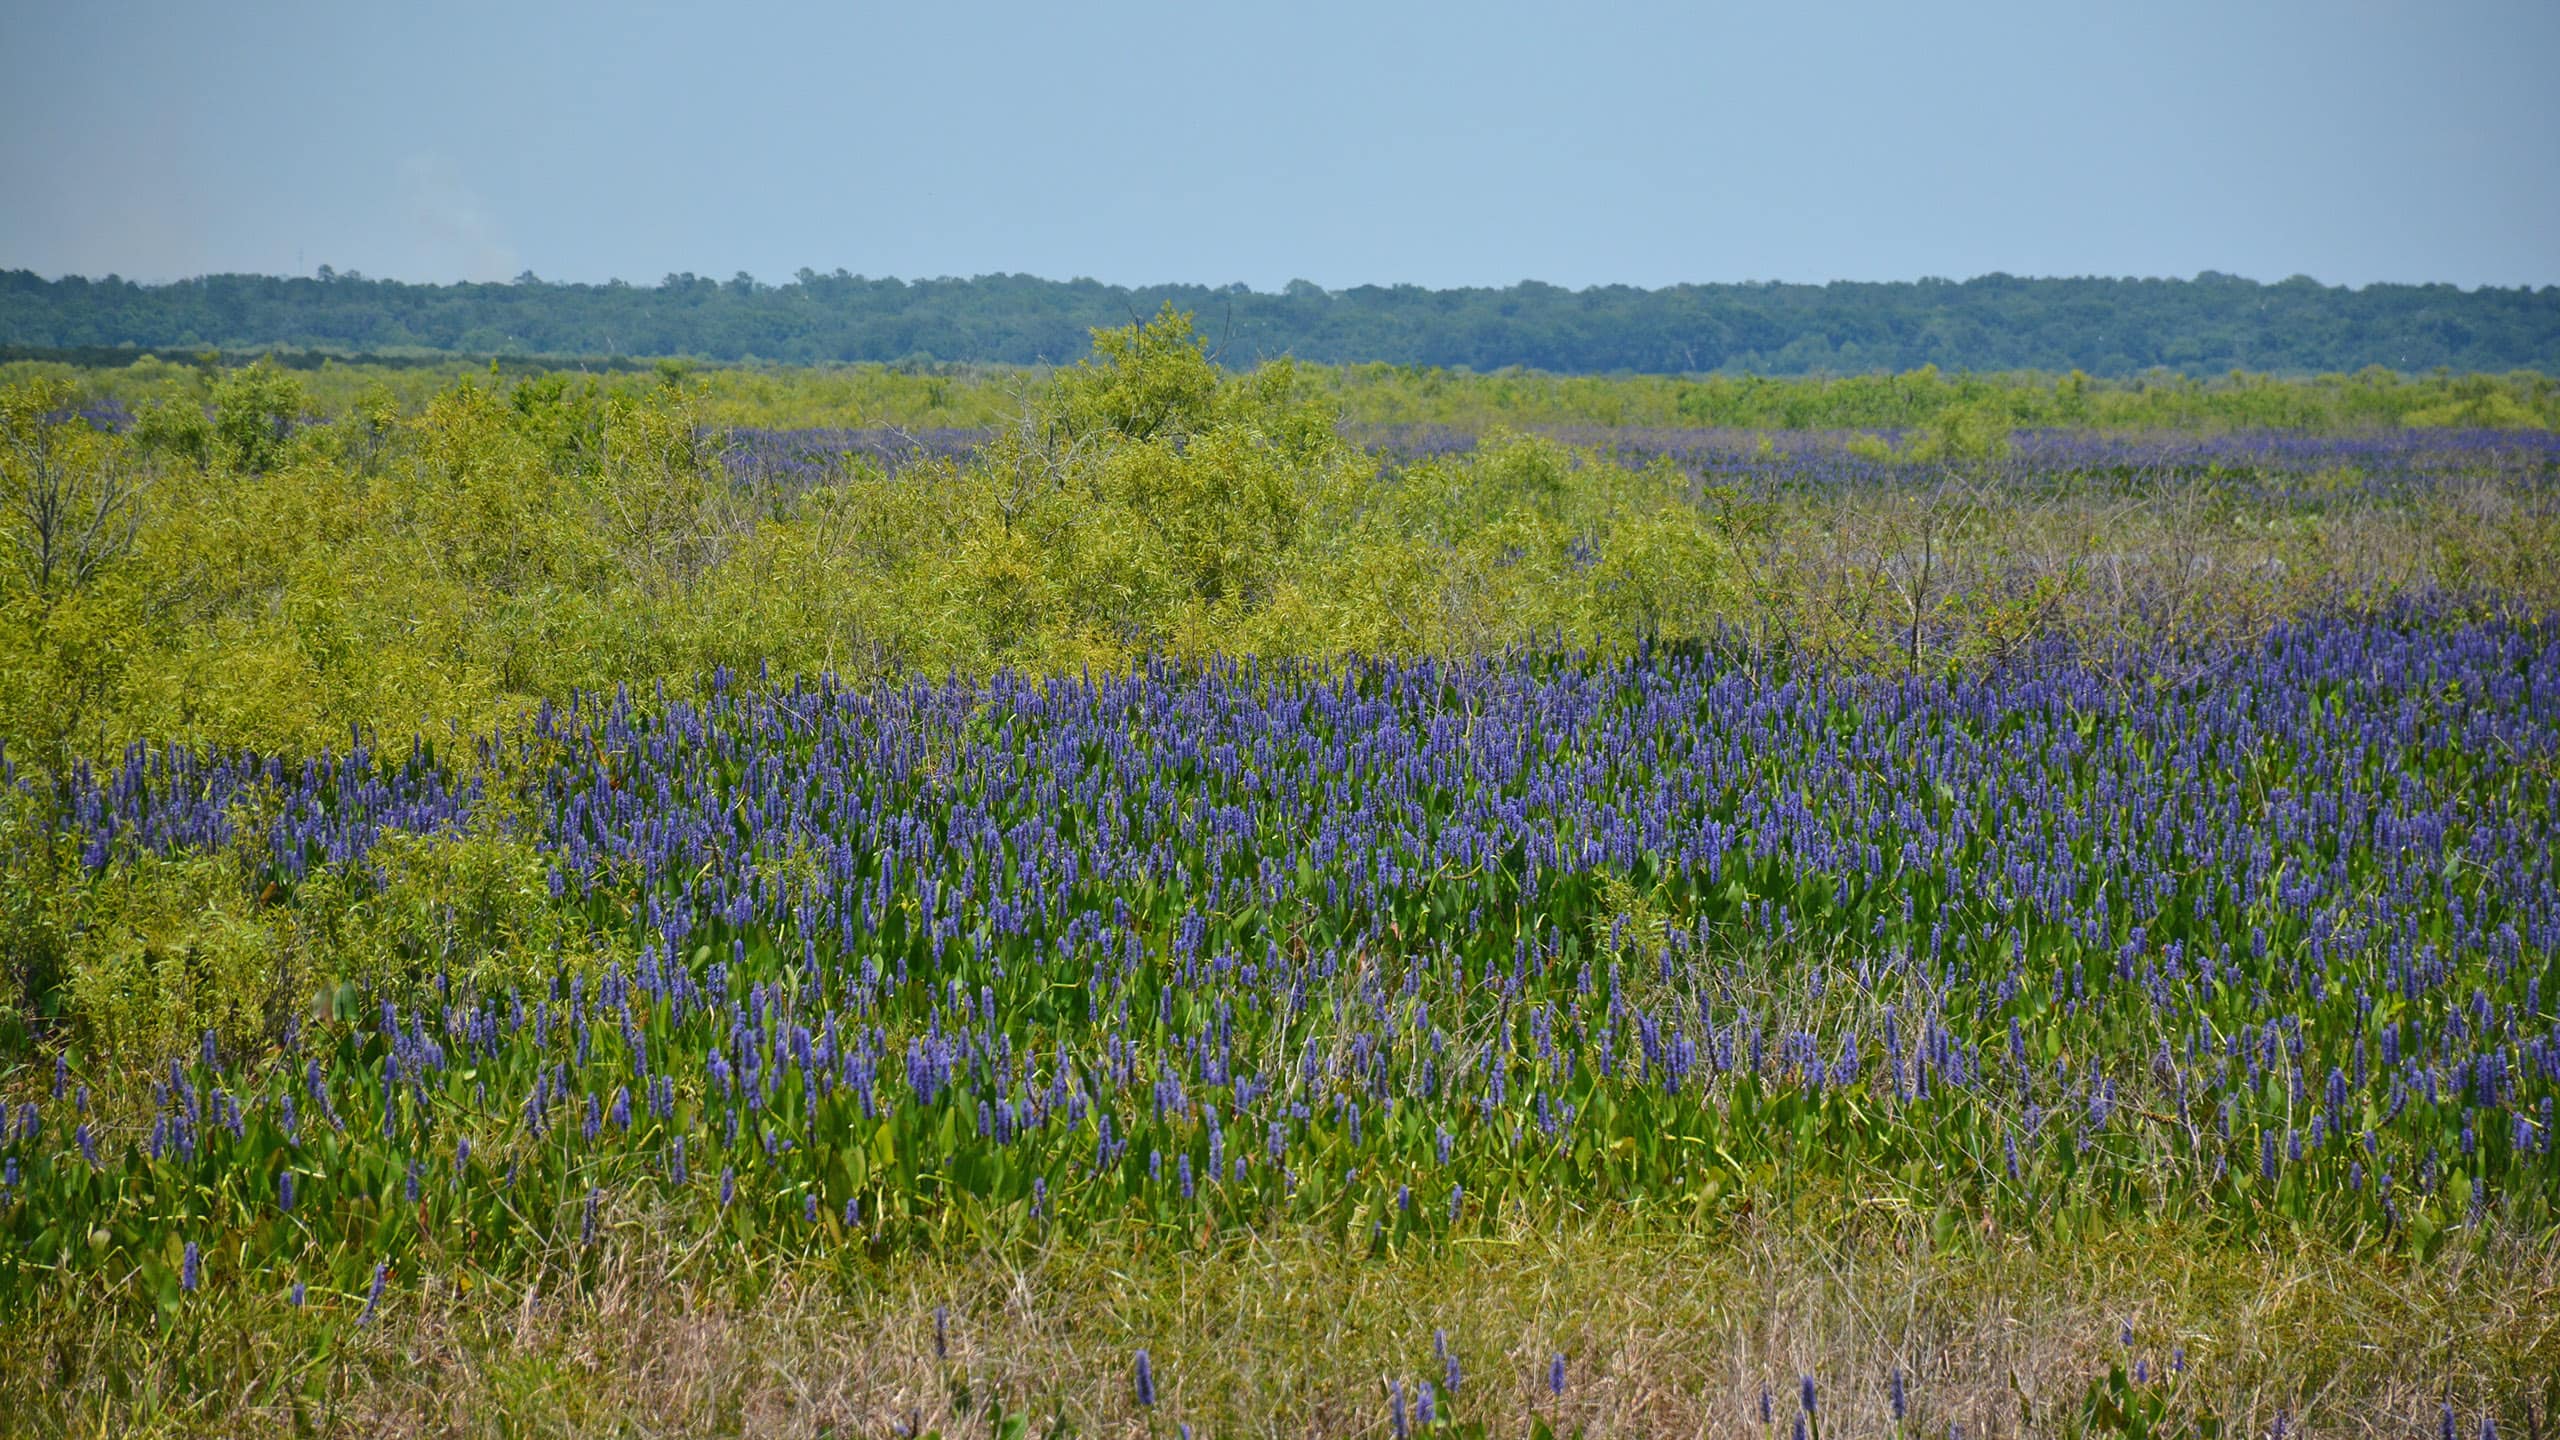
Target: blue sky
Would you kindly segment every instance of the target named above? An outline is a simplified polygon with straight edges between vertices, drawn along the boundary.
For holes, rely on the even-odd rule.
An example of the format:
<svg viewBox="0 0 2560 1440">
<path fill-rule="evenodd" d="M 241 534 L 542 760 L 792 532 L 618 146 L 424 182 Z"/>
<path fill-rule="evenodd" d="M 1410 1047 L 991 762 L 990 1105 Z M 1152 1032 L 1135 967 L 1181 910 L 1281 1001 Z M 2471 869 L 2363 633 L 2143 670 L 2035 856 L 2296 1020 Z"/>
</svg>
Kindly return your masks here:
<svg viewBox="0 0 2560 1440">
<path fill-rule="evenodd" d="M 164 279 L 215 271 L 306 273 L 322 264 L 404 279 L 656 279 L 672 270 L 782 280 L 801 267 L 907 277 L 1010 272 L 1122 282 L 1585 284 L 2082 274 L 2311 276 L 2329 283 L 2560 284 L 2560 5 L 2548 0 L 2186 4 L 1330 4 L 726 4 L 32 4 L 9 0 L 0 40 L 0 267 Z"/>
</svg>

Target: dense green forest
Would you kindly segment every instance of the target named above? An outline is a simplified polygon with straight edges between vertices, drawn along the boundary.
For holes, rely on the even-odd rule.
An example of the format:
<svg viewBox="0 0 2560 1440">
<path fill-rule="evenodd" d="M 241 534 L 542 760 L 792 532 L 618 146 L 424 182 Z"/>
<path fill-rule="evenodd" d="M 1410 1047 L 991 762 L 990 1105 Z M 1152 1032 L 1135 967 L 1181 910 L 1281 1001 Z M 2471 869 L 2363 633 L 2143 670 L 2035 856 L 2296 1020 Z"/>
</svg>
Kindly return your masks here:
<svg viewBox="0 0 2560 1440">
<path fill-rule="evenodd" d="M 1050 363 L 1082 355 L 1093 327 L 1125 324 L 1168 303 L 1195 313 L 1218 358 L 1236 367 L 1283 355 L 1306 361 L 1590 373 L 1846 374 L 1916 369 L 2080 371 L 2114 377 L 2160 368 L 2200 376 L 2238 369 L 2285 374 L 2362 370 L 2560 370 L 2560 289 L 2385 285 L 2331 288 L 2301 276 L 2271 285 L 2209 272 L 2192 279 L 2027 279 L 1995 274 L 1967 281 L 1563 288 L 1528 281 L 1502 290 L 1364 286 L 1335 292 L 1301 281 L 1273 294 L 1239 286 L 1121 286 L 1006 275 L 910 282 L 804 270 L 789 284 L 671 274 L 656 285 L 547 283 L 527 274 L 511 284 L 408 284 L 322 269 L 315 278 L 218 275 L 163 285 L 0 272 L 0 343 L 16 350 L 309 348 L 336 352 L 906 362 Z"/>
</svg>

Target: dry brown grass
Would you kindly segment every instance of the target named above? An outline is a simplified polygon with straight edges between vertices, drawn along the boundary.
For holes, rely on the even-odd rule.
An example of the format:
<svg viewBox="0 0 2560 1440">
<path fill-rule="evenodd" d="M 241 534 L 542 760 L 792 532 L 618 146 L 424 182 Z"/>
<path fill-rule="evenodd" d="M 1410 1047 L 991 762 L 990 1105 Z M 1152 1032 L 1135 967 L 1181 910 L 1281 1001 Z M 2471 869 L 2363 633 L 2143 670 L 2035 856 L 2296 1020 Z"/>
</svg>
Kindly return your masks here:
<svg viewBox="0 0 2560 1440">
<path fill-rule="evenodd" d="M 1431 1332 L 1445 1326 L 1467 1372 L 1463 1391 L 1442 1412 L 1509 1436 L 1543 1415 L 1564 1435 L 1757 1437 L 1760 1387 L 1775 1392 L 1782 1435 L 1800 1373 L 1820 1382 L 1824 1437 L 1891 1434 L 1884 1380 L 1897 1365 L 1911 1376 L 1915 1434 L 2070 1434 L 2084 1388 L 2118 1357 L 2121 1325 L 2156 1367 L 2183 1344 L 2195 1393 L 2247 1434 L 2263 1435 L 2282 1409 L 2298 1435 L 2432 1434 L 2440 1396 L 2454 1396 L 2469 1436 L 2485 1403 L 2516 1438 L 2560 1396 L 2560 1244 L 2510 1239 L 2421 1266 L 2304 1241 L 2276 1248 L 2235 1246 L 2190 1230 L 2138 1225 L 2068 1248 L 1998 1237 L 1935 1253 L 1911 1226 L 1752 1221 L 1704 1232 L 1618 1212 L 1379 1259 L 1351 1258 L 1315 1232 L 1267 1232 L 1204 1254 L 1132 1231 L 1008 1257 L 905 1255 L 835 1270 L 798 1269 L 753 1296 L 673 1282 L 635 1255 L 583 1293 L 465 1291 L 449 1279 L 395 1295 L 382 1324 L 325 1348 L 320 1324 L 265 1301 L 236 1305 L 164 1334 L 71 1303 L 48 1306 L 5 1332 L 0 1397 L 29 1432 L 263 1434 L 304 1426 L 323 1433 L 401 1435 L 885 1435 L 909 1426 L 987 1435 L 997 1405 L 1088 1435 L 1166 1434 L 1187 1419 L 1201 1435 L 1385 1435 L 1384 1381 L 1437 1379 Z M 1162 1400 L 1152 1417 L 1134 1407 L 1130 1357 L 1143 1345 L 1153 1353 Z M 1546 1393 L 1546 1362 L 1566 1353 L 1570 1380 L 1561 1401 Z M 936 1359 L 932 1314 L 949 1306 L 949 1356 Z"/>
</svg>

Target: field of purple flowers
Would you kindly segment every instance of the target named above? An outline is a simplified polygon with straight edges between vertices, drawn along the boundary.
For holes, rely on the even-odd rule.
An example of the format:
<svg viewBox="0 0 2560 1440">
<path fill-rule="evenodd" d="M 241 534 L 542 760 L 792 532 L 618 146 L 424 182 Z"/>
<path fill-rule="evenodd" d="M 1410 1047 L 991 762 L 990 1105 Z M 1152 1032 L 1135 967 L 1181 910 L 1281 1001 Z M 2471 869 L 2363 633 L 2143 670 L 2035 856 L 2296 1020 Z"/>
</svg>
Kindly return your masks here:
<svg viewBox="0 0 2560 1440">
<path fill-rule="evenodd" d="M 2405 602 L 2298 617 L 2257 641 L 2096 662 L 2058 646 L 1956 677 L 1741 668 L 1700 650 L 1307 668 L 1255 663 L 863 689 L 721 677 L 702 698 L 591 694 L 471 743 L 293 757 L 141 747 L 52 796 L 97 884 L 176 855 L 244 853 L 273 904 L 324 875 L 364 875 L 386 833 L 497 831 L 539 849 L 552 907 L 628 959 L 533 969 L 502 988 L 444 971 L 395 992 L 345 986 L 279 1044 L 211 1035 L 143 1081 L 65 1057 L 6 1121 L 0 1307 L 100 1306 L 164 1328 L 251 1291 L 348 1344 L 441 1274 L 573 1293 L 641 1235 L 704 1275 L 749 1285 L 779 1262 L 852 1277 L 906 1254 L 1027 1253 L 1102 1231 L 1207 1255 L 1239 1236 L 1320 1233 L 1354 1264 L 1446 1253 L 1597 1209 L 1713 1233 L 1848 1198 L 1903 1214 L 1919 1244 L 1961 1248 L 1994 1233 L 2067 1250 L 2129 1223 L 2176 1225 L 2234 1247 L 2317 1243 L 2380 1265 L 2430 1265 L 2553 1233 L 2560 1050 L 2560 620 L 2487 606 Z M 2204 1433 L 2180 1336 L 2127 1332 L 2123 1361 L 2066 1412 L 2104 1433 Z M 1821 1428 L 1816 1384 L 1854 1384 L 1896 1432 L 1939 1434 L 1962 1415 L 1901 1366 L 1860 1377 L 1785 1377 L 1757 1424 Z M 1393 1431 L 1486 1424 L 1459 1334 L 1391 1380 Z M 1142 1344 L 1114 1383 L 1142 1419 L 1158 1384 Z M 1561 1400 L 1579 1363 L 1559 1353 L 1527 1378 Z M 2484 1397 L 2520 1423 L 2548 1385 Z"/>
</svg>

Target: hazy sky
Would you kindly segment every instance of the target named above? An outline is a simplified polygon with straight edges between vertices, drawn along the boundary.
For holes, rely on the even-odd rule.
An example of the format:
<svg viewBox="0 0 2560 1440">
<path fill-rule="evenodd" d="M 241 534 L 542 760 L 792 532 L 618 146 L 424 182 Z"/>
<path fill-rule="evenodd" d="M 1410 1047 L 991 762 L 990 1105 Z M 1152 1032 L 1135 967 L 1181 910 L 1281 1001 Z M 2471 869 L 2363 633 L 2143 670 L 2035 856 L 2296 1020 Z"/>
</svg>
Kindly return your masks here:
<svg viewBox="0 0 2560 1440">
<path fill-rule="evenodd" d="M 1006 272 L 1137 282 L 1564 284 L 2038 274 L 2312 276 L 2327 282 L 2560 283 L 2560 4 L 2552 0 L 1873 4 L 1084 4 L 489 4 L 0 2 L 0 267 L 159 279 L 216 271 L 307 273 L 322 264 L 404 279 L 656 279 L 673 270 L 780 281 L 802 267 L 908 277 Z"/>
</svg>

